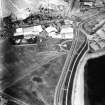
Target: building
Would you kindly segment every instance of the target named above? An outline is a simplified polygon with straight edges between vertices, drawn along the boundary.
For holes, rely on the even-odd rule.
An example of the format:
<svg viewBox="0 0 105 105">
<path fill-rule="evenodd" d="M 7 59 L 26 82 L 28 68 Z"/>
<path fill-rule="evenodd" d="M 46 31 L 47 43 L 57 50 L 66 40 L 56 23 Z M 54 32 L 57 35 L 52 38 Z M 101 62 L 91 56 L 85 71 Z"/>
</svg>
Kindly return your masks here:
<svg viewBox="0 0 105 105">
<path fill-rule="evenodd" d="M 69 27 L 62 27 L 62 28 L 59 34 L 53 31 L 49 33 L 49 36 L 53 38 L 64 39 L 73 39 L 73 28 Z"/>
<path fill-rule="evenodd" d="M 80 0 L 80 2 L 95 2 L 97 0 Z"/>
<path fill-rule="evenodd" d="M 16 29 L 16 33 L 14 33 L 14 36 L 24 35 L 22 36 L 26 37 L 32 35 L 37 35 L 43 30 L 41 26 L 42 25 L 38 25 L 38 26 L 29 27 L 23 28 L 18 28 Z"/>
<path fill-rule="evenodd" d="M 97 0 L 80 0 L 80 5 L 84 6 L 88 6 L 93 7 L 91 6 L 95 5 L 95 1 Z"/>
<path fill-rule="evenodd" d="M 105 39 L 105 31 L 103 29 L 99 29 L 96 33 L 97 34 L 103 39 Z"/>
<path fill-rule="evenodd" d="M 45 30 L 43 30 L 41 25 L 36 26 L 23 28 L 17 28 L 15 33 L 14 36 L 14 37 L 19 38 L 23 38 L 24 36 L 24 39 L 36 38 L 34 37 L 39 36 L 39 37 L 42 36 L 43 37 L 44 36 L 43 33 L 44 31 L 48 34 L 46 35 L 53 38 L 68 39 L 72 39 L 73 37 L 73 27 L 72 29 L 69 25 L 69 27 L 67 26 L 63 26 L 61 29 L 60 33 L 58 33 L 58 31 L 55 27 L 51 26 L 50 26 L 46 28 L 45 29 Z"/>
</svg>

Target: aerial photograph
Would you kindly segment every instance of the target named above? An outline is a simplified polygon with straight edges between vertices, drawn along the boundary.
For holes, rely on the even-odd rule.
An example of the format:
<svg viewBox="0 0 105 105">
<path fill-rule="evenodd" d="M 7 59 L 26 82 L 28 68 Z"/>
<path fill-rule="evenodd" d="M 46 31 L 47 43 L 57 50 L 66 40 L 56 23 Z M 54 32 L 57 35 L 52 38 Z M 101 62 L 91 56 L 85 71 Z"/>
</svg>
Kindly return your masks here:
<svg viewBox="0 0 105 105">
<path fill-rule="evenodd" d="M 0 105 L 105 105 L 105 0 L 0 0 Z"/>
</svg>

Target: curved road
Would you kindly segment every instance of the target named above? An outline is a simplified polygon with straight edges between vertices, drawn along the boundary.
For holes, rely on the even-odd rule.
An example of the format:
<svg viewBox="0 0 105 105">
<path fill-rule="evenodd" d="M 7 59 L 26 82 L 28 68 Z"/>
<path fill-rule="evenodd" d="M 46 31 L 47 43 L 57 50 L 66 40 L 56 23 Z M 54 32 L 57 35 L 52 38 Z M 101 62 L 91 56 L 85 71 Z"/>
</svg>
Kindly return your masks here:
<svg viewBox="0 0 105 105">
<path fill-rule="evenodd" d="M 71 63 L 73 63 L 73 67 L 70 68 L 68 72 L 66 82 L 65 89 L 67 89 L 66 96 L 67 97 L 64 99 L 67 99 L 62 101 L 64 101 L 64 104 L 62 105 L 71 105 L 71 101 L 72 95 L 71 97 L 72 93 L 73 88 L 72 90 L 73 84 L 73 83 L 75 75 L 76 70 L 79 62 L 82 57 L 85 53 L 86 52 L 88 51 L 88 42 L 85 40 L 83 44 L 82 46 L 81 44 L 81 48 L 79 48 L 78 52 L 75 56 L 74 58 L 74 62 Z M 64 98 L 65 96 L 63 96 Z M 72 70 L 71 71 L 71 69 L 72 69 Z"/>
<path fill-rule="evenodd" d="M 78 66 L 79 61 L 84 54 L 88 51 L 88 46 L 87 35 L 88 35 L 84 29 L 83 28 L 84 23 L 87 21 L 88 21 L 93 18 L 100 14 L 104 13 L 103 12 L 99 12 L 101 13 L 95 14 L 94 15 L 90 17 L 78 24 L 78 26 L 75 25 L 74 32 L 74 37 L 71 48 L 70 49 L 68 53 L 67 58 L 65 62 L 64 67 L 63 67 L 61 75 L 55 90 L 54 103 L 54 105 L 71 105 L 71 101 L 72 91 L 73 82 L 77 66 Z"/>
<path fill-rule="evenodd" d="M 68 56 L 67 57 L 66 61 L 65 61 L 64 67 L 63 66 L 62 72 L 59 80 L 55 90 L 55 95 L 54 95 L 54 105 L 62 105 L 60 104 L 60 98 L 59 97 L 60 97 L 60 93 L 62 88 L 62 85 L 63 85 L 63 81 L 65 79 L 65 76 L 68 69 L 68 66 L 70 64 L 71 61 L 71 58 L 72 58 L 73 52 L 75 48 L 74 48 L 75 44 L 76 44 L 77 40 L 75 39 L 73 40 L 73 42 L 72 42 L 71 50 L 69 52 Z M 75 34 L 74 34 L 75 35 Z M 75 37 L 74 38 L 75 38 Z"/>
<path fill-rule="evenodd" d="M 74 64 L 77 54 L 78 55 L 77 51 L 79 51 L 80 52 L 82 47 L 80 46 L 85 46 L 86 40 L 86 35 L 84 40 L 82 37 L 84 36 L 81 37 L 78 33 L 79 32 L 75 30 L 74 32 L 74 39 L 72 43 L 71 49 L 69 50 L 67 58 L 63 68 L 62 73 L 60 77 L 59 81 L 55 90 L 54 103 L 54 105 L 63 105 L 61 104 L 65 102 L 63 101 L 62 103 L 62 99 L 64 91 L 64 90 L 67 91 L 67 88 L 64 88 L 65 84 L 65 81 L 67 81 L 67 78 L 71 76 L 67 76 L 70 72 L 70 75 L 72 70 L 73 72 L 72 68 Z M 77 28 L 75 25 L 75 29 Z M 67 105 L 72 105 L 70 104 L 69 104 Z"/>
</svg>

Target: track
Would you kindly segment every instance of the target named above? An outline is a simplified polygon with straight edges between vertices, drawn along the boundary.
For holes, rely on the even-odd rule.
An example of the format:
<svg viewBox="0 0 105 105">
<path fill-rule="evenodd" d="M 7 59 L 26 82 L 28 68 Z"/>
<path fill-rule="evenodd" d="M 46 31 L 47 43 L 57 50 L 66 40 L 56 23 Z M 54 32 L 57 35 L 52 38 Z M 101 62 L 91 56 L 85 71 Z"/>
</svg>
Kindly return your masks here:
<svg viewBox="0 0 105 105">
<path fill-rule="evenodd" d="M 1 97 L 10 101 L 12 101 L 16 103 L 18 104 L 16 105 L 28 105 L 28 104 L 24 102 L 13 97 L 9 95 L 7 95 L 7 94 L 0 91 L 0 95 Z M 4 103 L 3 105 L 5 105 Z"/>
</svg>

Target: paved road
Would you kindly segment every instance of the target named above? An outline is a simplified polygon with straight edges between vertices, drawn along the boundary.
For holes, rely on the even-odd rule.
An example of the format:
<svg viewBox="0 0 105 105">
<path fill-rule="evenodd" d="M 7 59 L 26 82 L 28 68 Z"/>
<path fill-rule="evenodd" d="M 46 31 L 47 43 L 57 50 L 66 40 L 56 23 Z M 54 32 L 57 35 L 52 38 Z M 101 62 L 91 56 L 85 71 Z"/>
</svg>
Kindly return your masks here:
<svg viewBox="0 0 105 105">
<path fill-rule="evenodd" d="M 86 37 L 84 37 L 84 40 L 78 43 L 77 43 L 76 47 L 77 46 L 76 50 L 78 50 L 73 52 L 75 52 L 73 58 L 72 59 L 72 63 L 71 63 L 68 71 L 66 76 L 66 80 L 64 84 L 63 91 L 64 89 L 63 101 L 63 105 L 71 105 L 71 101 L 72 89 L 73 81 L 76 70 L 76 68 L 78 65 L 79 61 L 81 58 L 83 54 L 84 54 L 88 47 L 88 44 L 86 40 Z"/>
<path fill-rule="evenodd" d="M 68 53 L 68 55 L 65 63 L 63 68 L 62 73 L 60 77 L 59 81 L 55 90 L 54 103 L 54 105 L 62 105 L 62 99 L 63 95 L 62 94 L 65 89 L 63 88 L 64 86 L 65 80 L 66 82 L 66 78 L 68 71 L 71 71 L 69 69 L 72 64 L 73 66 L 73 63 L 72 63 L 76 53 L 78 52 L 76 51 L 84 42 L 83 39 L 79 39 L 81 38 L 80 37 L 78 33 L 79 32 L 74 30 L 74 37 L 71 48 Z M 80 45 L 81 40 L 83 41 L 83 43 L 81 44 Z M 76 26 L 75 30 L 77 28 Z"/>
<path fill-rule="evenodd" d="M 64 65 L 61 76 L 60 77 L 60 78 L 55 90 L 54 101 L 54 105 L 61 105 L 60 102 L 60 97 L 59 99 L 61 91 L 64 79 L 65 79 L 65 76 L 68 69 L 68 66 L 72 57 L 74 49 L 76 49 L 74 47 L 76 43 L 76 42 L 75 38 L 72 43 L 71 50 L 70 50 Z M 74 33 L 74 35 L 75 35 L 75 34 Z"/>
<path fill-rule="evenodd" d="M 78 50 L 76 55 L 75 56 L 71 66 L 70 67 L 66 78 L 68 78 L 66 80 L 64 89 L 68 90 L 67 91 L 66 94 L 66 98 L 64 99 L 67 99 L 62 101 L 66 104 L 62 104 L 64 105 L 71 105 L 71 98 L 73 87 L 72 89 L 73 85 L 73 82 L 75 74 L 78 64 L 80 60 L 84 54 L 88 49 L 88 44 L 86 40 L 85 39 L 82 45 L 81 43 L 81 46 Z"/>
<path fill-rule="evenodd" d="M 83 33 L 82 36 L 80 32 L 77 28 L 77 27 L 74 28 L 77 30 L 74 30 L 74 37 L 71 48 L 68 53 L 68 55 L 66 61 L 62 70 L 62 73 L 60 77 L 59 81 L 55 90 L 54 103 L 54 105 L 71 105 L 71 100 L 70 100 L 72 92 L 72 86 L 75 73 L 77 65 L 78 65 L 79 61 L 85 52 L 88 48 L 88 45 L 86 36 Z"/>
<path fill-rule="evenodd" d="M 83 24 L 87 21 L 88 21 L 93 18 L 99 15 L 99 14 L 103 14 L 101 13 L 97 14 L 96 14 L 90 17 L 78 24 L 78 25 L 79 26 L 74 28 L 78 30 L 74 30 L 74 37 L 71 48 L 70 49 L 68 53 L 68 55 L 66 61 L 62 70 L 62 73 L 59 80 L 55 90 L 54 103 L 54 105 L 71 105 L 71 100 L 72 90 L 73 82 L 77 66 L 79 62 L 79 61 L 84 54 L 84 53 L 88 51 L 88 43 L 86 35 L 88 35 L 84 29 L 83 28 Z"/>
<path fill-rule="evenodd" d="M 71 105 L 71 103 L 72 99 L 71 101 L 73 86 L 73 82 L 76 70 L 79 62 L 81 58 L 88 50 L 88 43 L 87 38 L 85 38 L 83 43 L 81 43 L 81 45 L 79 46 L 81 46 L 77 52 L 77 55 L 74 56 L 74 60 L 70 66 L 69 70 L 67 74 L 66 79 L 64 90 L 63 99 L 63 105 Z M 83 31 L 83 27 L 83 25 L 86 21 L 90 21 L 89 20 L 94 18 L 95 17 L 99 15 L 100 14 L 98 14 L 94 16 L 90 18 L 89 18 L 83 22 L 79 24 L 79 28 L 78 26 L 79 30 L 79 31 L 78 35 L 81 36 L 79 35 L 84 34 L 84 37 L 86 37 L 86 32 L 84 32 L 85 30 Z M 82 29 L 83 32 L 82 33 L 81 31 Z"/>
</svg>

